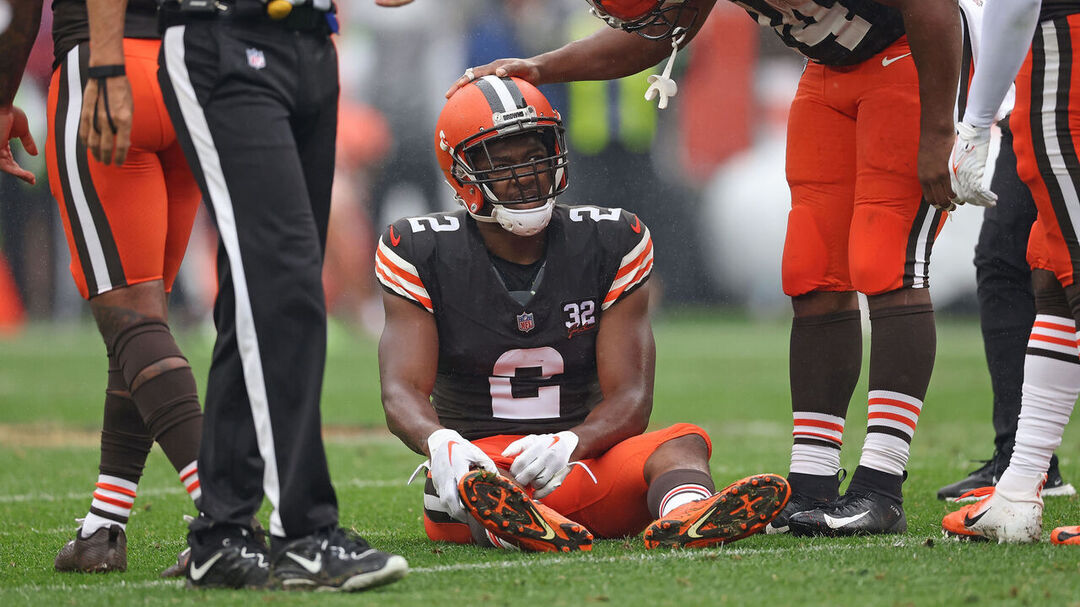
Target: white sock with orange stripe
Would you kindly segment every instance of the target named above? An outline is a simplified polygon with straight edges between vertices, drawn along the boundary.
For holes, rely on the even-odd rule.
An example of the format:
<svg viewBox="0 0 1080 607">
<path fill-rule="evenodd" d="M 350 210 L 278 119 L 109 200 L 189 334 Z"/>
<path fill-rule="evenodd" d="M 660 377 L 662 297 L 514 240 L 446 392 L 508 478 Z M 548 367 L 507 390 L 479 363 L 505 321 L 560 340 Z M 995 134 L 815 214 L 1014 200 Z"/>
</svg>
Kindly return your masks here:
<svg viewBox="0 0 1080 607">
<path fill-rule="evenodd" d="M 201 491 L 198 473 L 197 459 L 184 467 L 179 473 L 180 480 L 184 485 L 187 492 L 193 501 L 197 503 L 201 495 Z"/>
<path fill-rule="evenodd" d="M 123 529 L 130 516 L 136 495 L 137 483 L 113 476 L 103 474 L 99 475 L 90 510 L 83 522 L 82 529 L 82 535 L 85 539 L 102 527 L 118 526 Z"/>
<path fill-rule="evenodd" d="M 1013 453 L 1007 470 L 997 485 L 1007 492 L 1027 494 L 1041 482 L 1042 475 L 1048 470 L 1052 454 L 1060 445 L 1064 429 L 1070 418 L 1075 402 L 1080 394 L 1080 359 L 1077 348 L 1077 336 L 1073 319 L 1040 314 L 1036 318 L 1028 344 L 1028 353 L 1025 360 L 1022 403 Z"/>
<path fill-rule="evenodd" d="M 790 471 L 794 473 L 821 476 L 835 476 L 840 468 L 840 453 L 845 422 L 843 417 L 821 413 L 797 411 L 793 413 L 794 424 Z"/>
<path fill-rule="evenodd" d="M 659 514 L 661 518 L 665 516 L 678 507 L 691 502 L 709 498 L 714 494 L 709 488 L 699 484 L 683 484 L 673 488 L 665 494 L 661 501 L 659 509 Z"/>
<path fill-rule="evenodd" d="M 885 390 L 870 390 L 868 397 L 868 416 L 867 431 L 860 461 L 860 466 L 895 475 L 902 476 L 906 467 L 910 451 L 910 443 L 916 428 L 923 404 L 921 400 L 906 394 Z"/>
</svg>

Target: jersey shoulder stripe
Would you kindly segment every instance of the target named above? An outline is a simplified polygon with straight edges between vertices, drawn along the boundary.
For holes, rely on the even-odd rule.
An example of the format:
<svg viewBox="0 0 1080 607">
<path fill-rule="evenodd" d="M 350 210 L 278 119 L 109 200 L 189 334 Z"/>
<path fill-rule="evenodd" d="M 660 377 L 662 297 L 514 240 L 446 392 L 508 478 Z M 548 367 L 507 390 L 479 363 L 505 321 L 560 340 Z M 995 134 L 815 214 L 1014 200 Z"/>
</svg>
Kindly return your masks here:
<svg viewBox="0 0 1080 607">
<path fill-rule="evenodd" d="M 639 222 L 637 224 L 641 230 L 641 237 L 637 244 L 621 259 L 618 271 L 604 298 L 601 309 L 605 310 L 618 300 L 622 295 L 645 281 L 650 274 L 653 263 L 653 246 L 651 236 L 647 227 Z"/>
<path fill-rule="evenodd" d="M 396 253 L 380 237 L 376 254 L 376 275 L 381 284 L 389 290 L 405 298 L 420 304 L 430 312 L 434 312 L 432 301 L 429 294 L 420 277 L 416 267 Z"/>
</svg>

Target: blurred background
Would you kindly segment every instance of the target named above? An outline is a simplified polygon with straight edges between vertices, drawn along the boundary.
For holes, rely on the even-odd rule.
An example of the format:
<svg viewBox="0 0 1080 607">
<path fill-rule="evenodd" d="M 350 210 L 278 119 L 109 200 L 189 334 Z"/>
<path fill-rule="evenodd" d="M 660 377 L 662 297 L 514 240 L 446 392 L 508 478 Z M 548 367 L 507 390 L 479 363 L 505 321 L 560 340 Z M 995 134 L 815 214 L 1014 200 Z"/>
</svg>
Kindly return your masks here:
<svg viewBox="0 0 1080 607">
<path fill-rule="evenodd" d="M 560 202 L 621 207 L 636 213 L 651 227 L 656 246 L 655 279 L 661 287 L 657 307 L 668 313 L 713 306 L 770 318 L 787 318 L 790 308 L 780 288 L 780 259 L 790 195 L 783 176 L 787 108 L 802 70 L 802 60 L 732 3 L 719 3 L 694 43 L 679 54 L 674 74 L 680 92 L 665 111 L 643 99 L 647 76 L 659 67 L 619 81 L 577 83 L 542 87 L 564 118 L 571 157 L 570 187 Z M 466 68 L 502 57 L 530 56 L 584 36 L 604 25 L 590 15 L 583 0 L 470 0 L 466 2 L 421 1 L 396 10 L 381 9 L 367 1 L 340 2 L 342 34 L 339 38 L 342 94 L 337 166 L 325 276 L 329 308 L 336 321 L 362 334 L 378 335 L 382 320 L 380 293 L 372 275 L 375 240 L 386 225 L 400 217 L 456 208 L 435 162 L 431 134 L 447 88 Z M 70 261 L 55 203 L 48 190 L 43 159 L 27 157 L 15 143 L 19 163 L 39 174 L 36 188 L 0 173 L 0 333 L 14 334 L 27 324 L 83 322 L 89 311 L 76 292 L 67 268 Z M 931 291 L 940 312 L 975 315 L 973 251 L 981 219 L 981 208 L 963 207 L 951 217 L 934 247 Z M 216 283 L 213 265 L 217 239 L 206 213 L 201 210 L 172 299 L 174 326 L 207 326 Z M 45 138 L 45 97 L 51 62 L 50 11 L 46 9 L 38 41 L 16 103 L 26 110 L 40 147 Z"/>
</svg>

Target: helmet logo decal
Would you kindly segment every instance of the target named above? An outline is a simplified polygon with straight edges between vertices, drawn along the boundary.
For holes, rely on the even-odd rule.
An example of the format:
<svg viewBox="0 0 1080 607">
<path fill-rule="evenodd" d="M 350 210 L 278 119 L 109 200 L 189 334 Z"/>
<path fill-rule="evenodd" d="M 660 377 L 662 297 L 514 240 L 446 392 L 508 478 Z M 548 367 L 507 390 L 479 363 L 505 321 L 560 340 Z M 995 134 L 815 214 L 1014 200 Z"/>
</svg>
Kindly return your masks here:
<svg viewBox="0 0 1080 607">
<path fill-rule="evenodd" d="M 440 130 L 439 134 L 440 140 L 439 144 L 441 149 L 446 152 L 451 153 L 451 147 L 446 138 L 445 130 Z"/>
</svg>

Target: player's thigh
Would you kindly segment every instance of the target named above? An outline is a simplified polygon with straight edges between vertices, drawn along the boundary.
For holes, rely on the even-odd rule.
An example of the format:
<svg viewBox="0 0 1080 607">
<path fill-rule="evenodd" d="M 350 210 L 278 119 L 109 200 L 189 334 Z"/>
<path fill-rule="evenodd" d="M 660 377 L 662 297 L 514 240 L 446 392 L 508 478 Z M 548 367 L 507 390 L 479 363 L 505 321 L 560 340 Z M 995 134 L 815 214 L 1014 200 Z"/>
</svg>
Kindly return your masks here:
<svg viewBox="0 0 1080 607">
<path fill-rule="evenodd" d="M 1080 101 L 1074 91 L 1080 84 L 1080 62 L 1070 54 L 1063 54 L 1057 43 L 1061 35 L 1075 40 L 1080 16 L 1063 23 L 1057 21 L 1040 23 L 1034 38 L 1032 48 L 1016 79 L 1017 99 L 1010 121 L 1013 131 L 1018 174 L 1028 187 L 1036 204 L 1038 219 L 1044 237 L 1040 247 L 1044 265 L 1050 265 L 1063 285 L 1071 285 L 1080 266 L 1080 193 L 1075 185 L 1080 173 L 1076 152 L 1080 144 L 1077 134 L 1080 129 Z M 1060 121 L 1061 113 L 1067 109 L 1067 122 Z M 1029 261 L 1034 252 L 1029 246 Z"/>
<path fill-rule="evenodd" d="M 796 296 L 815 290 L 851 290 L 847 262 L 848 233 L 851 217 L 855 183 L 855 124 L 853 118 L 831 106 L 824 97 L 825 78 L 822 67 L 810 64 L 801 79 L 798 92 L 792 104 L 788 125 L 786 171 L 792 199 L 783 254 L 782 269 L 783 288 L 787 295 Z"/>
<path fill-rule="evenodd" d="M 923 202 L 917 170 L 920 113 L 917 77 L 913 67 L 899 63 L 889 67 L 895 75 L 892 83 L 877 83 L 866 91 L 860 103 L 857 120 L 857 172 L 854 215 L 850 235 L 850 270 L 854 289 L 870 295 L 880 294 L 903 287 L 927 287 L 930 256 L 934 241 L 943 224 L 944 214 Z"/>
<path fill-rule="evenodd" d="M 174 145 L 158 153 L 164 176 L 167 202 L 167 223 L 165 241 L 163 275 L 167 292 L 171 290 L 186 251 L 195 217 L 201 200 L 201 193 L 190 171 L 183 153 L 178 144 Z"/>
<path fill-rule="evenodd" d="M 600 457 L 584 461 L 592 475 L 580 466 L 575 466 L 561 486 L 543 500 L 545 504 L 572 520 L 586 526 L 595 536 L 603 538 L 623 537 L 637 534 L 652 521 L 647 502 L 648 487 L 644 474 L 645 463 L 660 445 L 673 439 L 689 435 L 700 435 L 711 448 L 708 436 L 702 429 L 692 424 L 680 423 L 669 427 L 630 438 L 615 445 Z"/>
<path fill-rule="evenodd" d="M 71 51 L 53 75 L 49 98 L 49 135 L 46 150 L 51 190 L 58 203 L 72 259 L 71 272 L 82 295 L 87 298 L 120 287 L 162 278 L 166 221 L 166 198 L 163 174 L 155 152 L 133 145 L 124 166 L 107 166 L 95 161 L 78 141 L 78 120 L 82 104 L 82 92 L 86 79 L 86 44 Z M 133 141 L 139 137 L 143 121 L 137 118 L 133 125 Z"/>
</svg>

